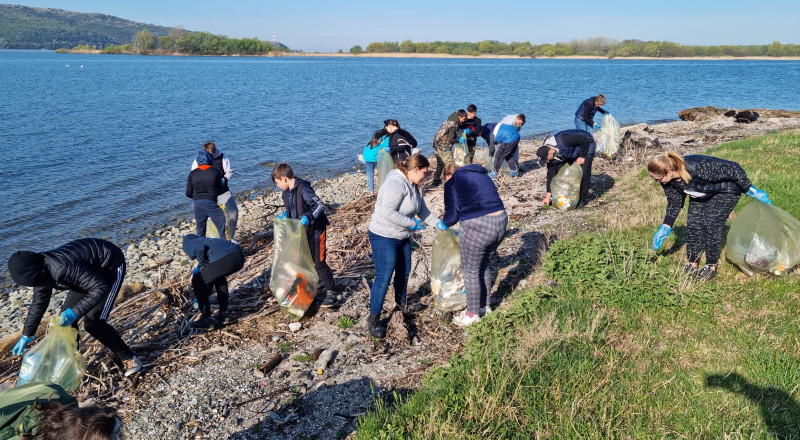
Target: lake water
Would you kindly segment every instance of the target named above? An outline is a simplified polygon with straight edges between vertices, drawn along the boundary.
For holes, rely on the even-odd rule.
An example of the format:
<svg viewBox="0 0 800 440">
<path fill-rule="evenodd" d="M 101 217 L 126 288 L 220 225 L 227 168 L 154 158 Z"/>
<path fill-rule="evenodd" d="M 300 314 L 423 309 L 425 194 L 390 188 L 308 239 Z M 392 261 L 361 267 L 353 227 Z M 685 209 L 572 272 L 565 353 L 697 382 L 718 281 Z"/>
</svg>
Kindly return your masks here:
<svg viewBox="0 0 800 440">
<path fill-rule="evenodd" d="M 289 161 L 300 175 L 319 175 L 353 170 L 358 164 L 355 157 L 384 119 L 395 118 L 430 152 L 430 141 L 442 121 L 455 110 L 475 102 L 483 122 L 493 122 L 508 114 L 522 112 L 529 118 L 521 133 L 526 137 L 572 127 L 574 111 L 583 99 L 601 92 L 607 95 L 606 107 L 622 124 L 676 119 L 680 109 L 697 106 L 781 108 L 800 111 L 800 61 L 724 61 L 473 59 L 160 57 L 62 54 L 46 51 L 0 51 L 0 135 L 6 160 L 4 186 L 7 209 L 0 210 L 0 273 L 9 254 L 18 249 L 42 250 L 82 236 L 106 236 L 122 241 L 128 229 L 138 230 L 182 216 L 191 218 L 190 200 L 183 193 L 191 162 L 204 142 L 212 139 L 231 160 L 236 172 L 230 186 L 234 192 L 271 187 L 267 163 Z"/>
</svg>

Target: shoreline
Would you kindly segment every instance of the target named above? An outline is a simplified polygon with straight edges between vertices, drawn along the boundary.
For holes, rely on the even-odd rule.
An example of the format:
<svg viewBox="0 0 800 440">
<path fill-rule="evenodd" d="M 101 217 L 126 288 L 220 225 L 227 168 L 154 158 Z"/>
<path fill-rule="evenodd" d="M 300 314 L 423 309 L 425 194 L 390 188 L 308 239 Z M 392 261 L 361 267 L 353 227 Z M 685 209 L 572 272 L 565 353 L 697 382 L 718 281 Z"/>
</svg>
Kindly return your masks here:
<svg viewBox="0 0 800 440">
<path fill-rule="evenodd" d="M 448 58 L 459 59 L 517 59 L 550 60 L 629 60 L 640 61 L 644 60 L 683 61 L 731 61 L 735 60 L 752 61 L 800 61 L 800 57 L 786 57 L 752 56 L 741 57 L 725 56 L 714 57 L 710 56 L 688 57 L 644 57 L 640 56 L 624 57 L 611 57 L 595 55 L 576 55 L 547 57 L 543 56 L 533 56 L 525 57 L 514 55 L 481 54 L 477 55 L 462 55 L 427 53 L 368 53 L 364 52 L 358 54 L 330 52 L 279 52 L 260 55 L 244 55 L 240 54 L 224 55 L 211 55 L 168 53 L 135 54 L 131 53 L 119 54 L 103 54 L 100 49 L 86 50 L 76 50 L 68 49 L 64 53 L 74 54 L 107 55 L 175 56 L 182 57 L 190 56 L 203 57 L 262 57 L 266 58 L 277 57 L 322 57 L 345 58 L 413 58 L 444 59 Z"/>
</svg>

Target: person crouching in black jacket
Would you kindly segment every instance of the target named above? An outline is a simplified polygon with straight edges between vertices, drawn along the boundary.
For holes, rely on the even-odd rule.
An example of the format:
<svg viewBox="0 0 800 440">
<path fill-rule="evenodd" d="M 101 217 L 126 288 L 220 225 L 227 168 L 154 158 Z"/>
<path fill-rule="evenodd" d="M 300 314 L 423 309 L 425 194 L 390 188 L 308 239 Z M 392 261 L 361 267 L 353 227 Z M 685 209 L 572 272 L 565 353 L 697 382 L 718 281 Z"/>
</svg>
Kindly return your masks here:
<svg viewBox="0 0 800 440">
<path fill-rule="evenodd" d="M 35 337 L 36 331 L 48 307 L 54 288 L 69 291 L 62 305 L 58 323 L 62 326 L 71 325 L 77 329 L 77 321 L 84 317 L 85 330 L 109 349 L 123 361 L 126 378 L 142 369 L 142 364 L 118 333 L 107 321 L 125 276 L 126 268 L 125 258 L 122 250 L 111 242 L 94 238 L 86 238 L 73 241 L 55 249 L 39 253 L 27 251 L 14 252 L 8 262 L 8 270 L 13 280 L 19 285 L 34 287 L 33 300 L 25 320 L 21 338 L 12 351 L 14 355 L 21 356 Z"/>
<path fill-rule="evenodd" d="M 674 223 L 684 205 L 686 196 L 690 197 L 687 220 L 686 245 L 688 262 L 684 269 L 685 273 L 696 274 L 697 281 L 710 280 L 716 275 L 717 265 L 721 251 L 724 226 L 727 219 L 744 193 L 764 203 L 772 204 L 766 192 L 752 186 L 745 172 L 738 163 L 709 156 L 697 155 L 682 156 L 672 151 L 655 155 L 648 163 L 649 176 L 661 184 L 667 199 L 666 214 L 662 224 L 653 237 L 652 250 L 658 250 L 671 231 Z M 703 250 L 706 255 L 706 265 L 698 271 L 698 263 Z"/>
<path fill-rule="evenodd" d="M 279 163 L 272 172 L 271 178 L 282 191 L 282 196 L 285 210 L 277 217 L 284 218 L 300 219 L 302 225 L 306 227 L 306 232 L 311 252 L 320 281 L 325 290 L 325 297 L 321 303 L 321 307 L 332 307 L 337 305 L 339 301 L 335 288 L 332 272 L 326 261 L 326 229 L 329 222 L 325 213 L 325 207 L 318 197 L 308 181 L 296 177 L 291 166 L 285 163 Z"/>
<path fill-rule="evenodd" d="M 199 309 L 202 315 L 200 320 L 190 322 L 191 327 L 204 329 L 211 328 L 216 324 L 220 326 L 230 323 L 228 306 L 229 294 L 227 281 L 226 277 L 240 270 L 244 264 L 244 256 L 241 246 L 237 244 L 224 239 L 199 237 L 193 234 L 189 234 L 184 237 L 182 247 L 184 252 L 192 259 L 198 261 L 198 266 L 192 271 L 192 283 Z M 209 298 L 212 287 L 216 288 L 219 307 L 218 312 L 212 319 Z"/>
<path fill-rule="evenodd" d="M 226 222 L 225 215 L 221 208 L 217 203 L 217 199 L 221 191 L 224 177 L 213 165 L 213 156 L 205 150 L 199 150 L 196 159 L 197 167 L 190 172 L 187 179 L 186 196 L 193 200 L 193 209 L 196 222 L 196 235 L 206 237 L 206 227 L 209 216 L 218 231 L 221 238 L 226 238 L 225 227 Z"/>
</svg>

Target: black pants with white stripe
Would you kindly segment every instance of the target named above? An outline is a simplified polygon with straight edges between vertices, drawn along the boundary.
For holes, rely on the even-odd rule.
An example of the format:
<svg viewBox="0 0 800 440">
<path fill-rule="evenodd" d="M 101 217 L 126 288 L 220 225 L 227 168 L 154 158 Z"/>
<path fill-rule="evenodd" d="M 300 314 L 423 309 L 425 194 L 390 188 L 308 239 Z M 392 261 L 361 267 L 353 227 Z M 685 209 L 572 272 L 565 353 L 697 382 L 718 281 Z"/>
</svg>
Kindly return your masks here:
<svg viewBox="0 0 800 440">
<path fill-rule="evenodd" d="M 134 354 L 118 333 L 114 327 L 107 323 L 107 319 L 121 287 L 126 271 L 126 266 L 123 261 L 114 275 L 113 280 L 109 280 L 112 284 L 112 288 L 106 297 L 101 302 L 91 309 L 83 317 L 85 330 L 96 339 L 108 348 L 115 354 L 123 360 L 133 358 Z M 75 305 L 84 298 L 85 294 L 73 291 L 70 291 L 61 307 L 61 312 Z M 72 325 L 77 328 L 78 320 Z"/>
</svg>

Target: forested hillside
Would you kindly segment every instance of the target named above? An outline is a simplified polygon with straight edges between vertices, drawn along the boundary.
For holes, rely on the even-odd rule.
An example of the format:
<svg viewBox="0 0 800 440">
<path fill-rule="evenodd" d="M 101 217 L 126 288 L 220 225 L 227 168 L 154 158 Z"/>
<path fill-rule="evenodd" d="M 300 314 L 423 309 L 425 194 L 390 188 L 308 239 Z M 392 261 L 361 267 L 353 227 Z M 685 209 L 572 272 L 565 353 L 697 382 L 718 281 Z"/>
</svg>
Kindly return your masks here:
<svg viewBox="0 0 800 440">
<path fill-rule="evenodd" d="M 131 43 L 133 36 L 144 28 L 157 36 L 167 35 L 171 28 L 140 23 L 107 15 L 92 13 L 82 13 L 57 9 L 35 8 L 5 4 L 0 4 L 0 49 L 47 49 L 70 48 L 80 45 L 87 45 L 94 48 L 101 49 L 112 44 L 117 45 Z"/>
</svg>

